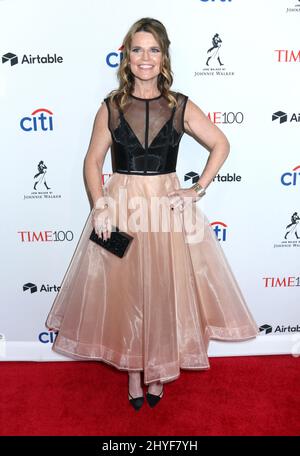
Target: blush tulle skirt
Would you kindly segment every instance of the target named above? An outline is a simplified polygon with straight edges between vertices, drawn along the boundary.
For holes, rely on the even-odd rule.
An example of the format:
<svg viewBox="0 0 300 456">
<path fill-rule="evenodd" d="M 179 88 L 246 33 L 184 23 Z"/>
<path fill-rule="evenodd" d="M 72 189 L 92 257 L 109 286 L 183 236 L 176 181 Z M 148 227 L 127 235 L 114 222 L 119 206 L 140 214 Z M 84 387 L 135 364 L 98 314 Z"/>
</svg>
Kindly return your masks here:
<svg viewBox="0 0 300 456">
<path fill-rule="evenodd" d="M 155 381 L 168 382 L 180 377 L 180 369 L 204 370 L 210 367 L 207 352 L 210 339 L 229 341 L 240 341 L 257 337 L 259 330 L 250 312 L 221 246 L 206 216 L 197 204 L 191 204 L 192 209 L 185 218 L 191 222 L 183 224 L 183 213 L 176 209 L 172 212 L 166 201 L 161 204 L 164 211 L 169 214 L 171 222 L 163 227 L 162 216 L 154 230 L 150 222 L 153 208 L 149 202 L 181 187 L 177 173 L 173 173 L 149 176 L 113 173 L 103 186 L 105 195 L 115 202 L 114 210 L 115 224 L 135 238 L 123 258 L 117 257 L 88 239 L 93 227 L 90 212 L 69 265 L 45 323 L 46 328 L 58 331 L 52 349 L 60 354 L 76 359 L 102 361 L 122 370 L 131 371 L 143 371 L 145 384 Z M 139 199 L 138 205 L 134 206 L 135 198 Z"/>
</svg>

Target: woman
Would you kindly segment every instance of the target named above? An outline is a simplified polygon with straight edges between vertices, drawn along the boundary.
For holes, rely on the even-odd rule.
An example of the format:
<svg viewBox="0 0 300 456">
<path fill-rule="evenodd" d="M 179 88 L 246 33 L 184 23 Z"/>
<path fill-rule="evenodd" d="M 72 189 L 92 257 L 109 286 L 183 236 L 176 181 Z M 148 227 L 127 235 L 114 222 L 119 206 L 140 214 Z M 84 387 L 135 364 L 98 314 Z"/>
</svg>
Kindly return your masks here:
<svg viewBox="0 0 300 456">
<path fill-rule="evenodd" d="M 129 373 L 129 401 L 138 411 L 144 402 L 141 380 L 141 371 L 148 388 L 146 397 L 151 408 L 163 397 L 163 384 L 179 377 L 181 369 L 209 369 L 207 350 L 210 338 L 222 340 L 243 340 L 255 337 L 259 331 L 247 307 L 238 285 L 216 237 L 206 217 L 194 203 L 200 199 L 228 156 L 229 146 L 227 138 L 187 96 L 170 90 L 173 80 L 170 64 L 168 35 L 162 23 L 152 18 L 142 18 L 132 25 L 124 40 L 124 54 L 118 73 L 120 87 L 105 98 L 96 115 L 90 144 L 85 160 L 85 174 L 93 205 L 72 260 L 46 322 L 48 328 L 59 330 L 52 349 L 71 357 L 103 361 Z M 180 140 L 184 131 L 201 141 L 210 149 L 209 159 L 198 181 L 190 188 L 181 188 L 176 171 L 177 154 Z M 134 237 L 124 257 L 119 258 L 91 241 L 89 237 L 92 229 L 105 240 L 109 239 L 114 225 Z M 108 148 L 111 148 L 113 173 L 102 187 L 102 168 Z M 163 230 L 159 211 L 153 210 L 158 199 L 164 216 L 169 213 L 168 228 Z M 138 199 L 139 210 L 132 212 Z"/>
</svg>

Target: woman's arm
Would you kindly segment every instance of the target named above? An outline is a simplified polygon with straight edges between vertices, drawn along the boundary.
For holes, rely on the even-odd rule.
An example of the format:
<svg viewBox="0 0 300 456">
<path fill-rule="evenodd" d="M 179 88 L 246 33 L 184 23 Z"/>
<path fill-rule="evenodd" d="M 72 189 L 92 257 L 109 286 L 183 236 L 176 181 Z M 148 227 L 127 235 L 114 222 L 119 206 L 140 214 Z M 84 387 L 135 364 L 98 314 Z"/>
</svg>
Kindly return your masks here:
<svg viewBox="0 0 300 456">
<path fill-rule="evenodd" d="M 208 159 L 201 175 L 198 181 L 201 186 L 205 188 L 209 185 L 220 169 L 228 156 L 230 149 L 230 143 L 225 135 L 205 114 L 195 103 L 188 99 L 185 110 L 184 117 L 184 125 L 185 131 L 204 146 L 210 153 Z"/>
<path fill-rule="evenodd" d="M 102 104 L 98 110 L 95 117 L 91 138 L 87 153 L 84 162 L 84 171 L 88 186 L 94 205 L 99 198 L 103 196 L 102 181 L 102 170 L 105 157 L 108 150 L 112 143 L 111 133 L 108 127 L 108 110 L 105 102 L 102 102 Z"/>
</svg>

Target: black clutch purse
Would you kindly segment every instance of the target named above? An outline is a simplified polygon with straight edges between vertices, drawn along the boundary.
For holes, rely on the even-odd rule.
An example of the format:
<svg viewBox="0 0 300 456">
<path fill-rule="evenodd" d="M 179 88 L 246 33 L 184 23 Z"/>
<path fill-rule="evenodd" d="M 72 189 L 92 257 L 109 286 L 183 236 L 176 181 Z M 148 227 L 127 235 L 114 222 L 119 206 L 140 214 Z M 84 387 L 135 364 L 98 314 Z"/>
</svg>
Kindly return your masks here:
<svg viewBox="0 0 300 456">
<path fill-rule="evenodd" d="M 102 239 L 102 236 L 98 237 L 97 233 L 96 233 L 94 227 L 89 239 L 110 252 L 117 256 L 121 258 L 124 256 L 133 238 L 132 236 L 125 232 L 121 232 L 118 227 L 113 227 L 117 231 L 112 231 L 109 239 L 105 240 Z"/>
</svg>

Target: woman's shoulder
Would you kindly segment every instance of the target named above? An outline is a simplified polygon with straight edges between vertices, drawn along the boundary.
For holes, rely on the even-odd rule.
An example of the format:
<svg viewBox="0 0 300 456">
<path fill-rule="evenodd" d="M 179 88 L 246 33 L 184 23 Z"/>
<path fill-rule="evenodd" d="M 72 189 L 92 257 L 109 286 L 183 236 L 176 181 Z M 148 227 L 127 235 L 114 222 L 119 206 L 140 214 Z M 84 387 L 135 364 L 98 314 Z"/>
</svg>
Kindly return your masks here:
<svg viewBox="0 0 300 456">
<path fill-rule="evenodd" d="M 188 98 L 188 97 L 189 96 L 184 93 L 180 91 L 175 91 L 177 92 L 172 92 L 172 93 L 176 98 L 179 103 L 180 106 L 181 104 L 186 102 Z"/>
<path fill-rule="evenodd" d="M 187 97 L 187 96 L 184 92 L 180 91 L 175 91 L 177 92 L 173 92 L 178 96 L 183 97 Z"/>
<path fill-rule="evenodd" d="M 113 98 L 114 93 L 115 95 L 115 90 L 112 91 L 106 94 L 107 95 L 103 97 L 102 102 L 102 103 L 107 105 L 108 110 L 111 112 L 117 111 L 118 110 L 118 106 L 115 98 Z"/>
<path fill-rule="evenodd" d="M 111 102 L 113 93 L 115 92 L 113 91 L 111 91 L 104 96 L 102 101 L 108 103 L 106 102 Z"/>
<path fill-rule="evenodd" d="M 188 96 L 184 93 L 180 91 L 175 91 L 177 92 L 172 92 L 172 95 L 174 95 L 177 101 L 177 109 L 182 108 L 185 106 L 188 99 Z"/>
</svg>

